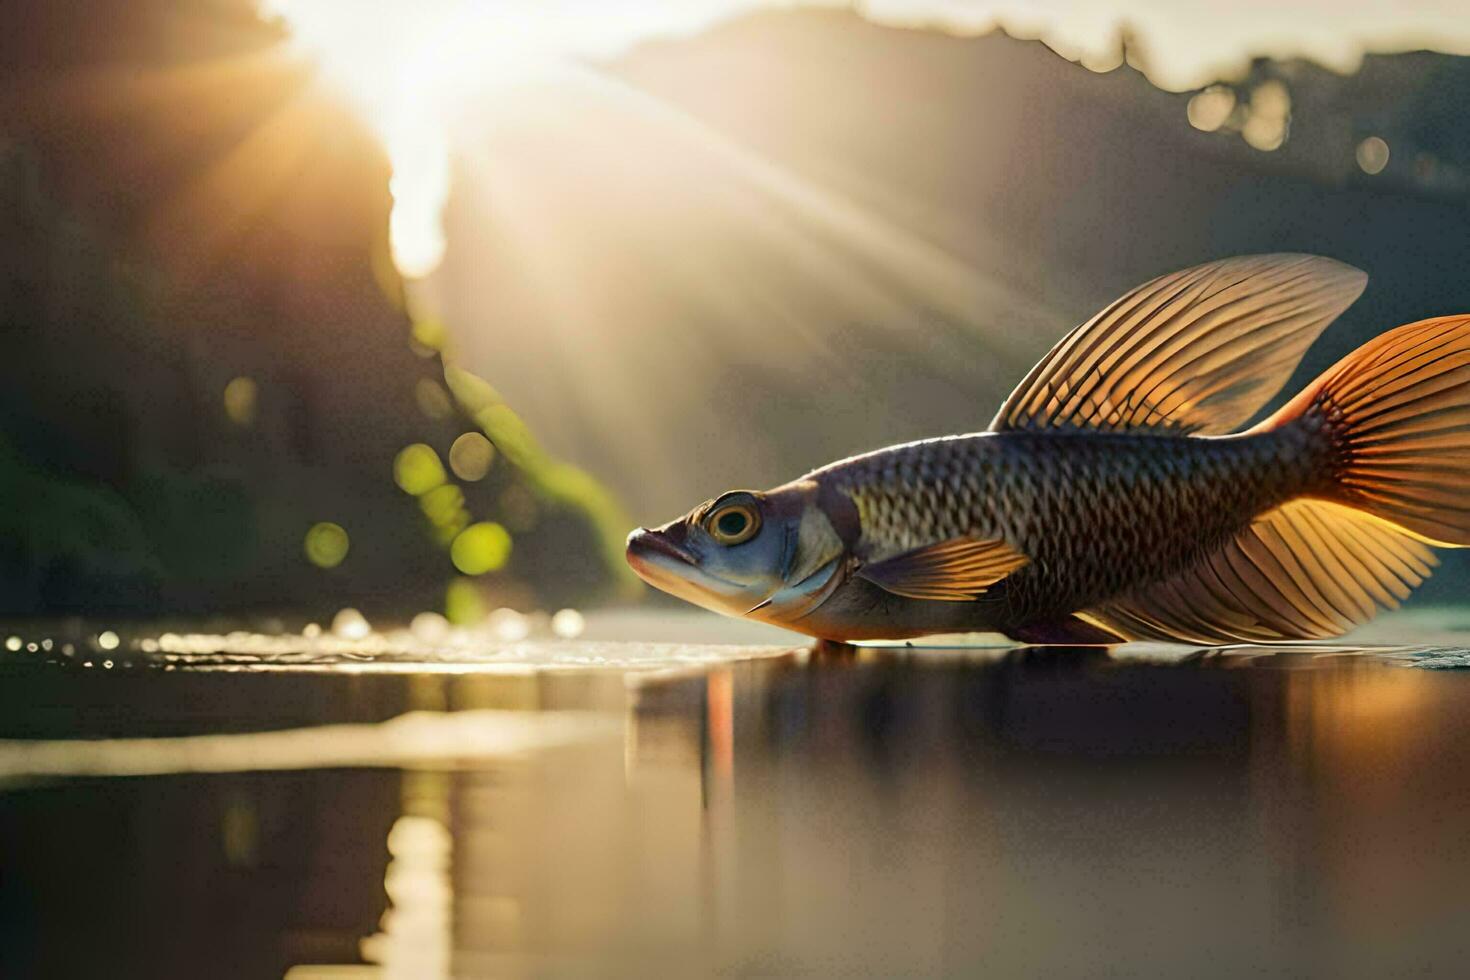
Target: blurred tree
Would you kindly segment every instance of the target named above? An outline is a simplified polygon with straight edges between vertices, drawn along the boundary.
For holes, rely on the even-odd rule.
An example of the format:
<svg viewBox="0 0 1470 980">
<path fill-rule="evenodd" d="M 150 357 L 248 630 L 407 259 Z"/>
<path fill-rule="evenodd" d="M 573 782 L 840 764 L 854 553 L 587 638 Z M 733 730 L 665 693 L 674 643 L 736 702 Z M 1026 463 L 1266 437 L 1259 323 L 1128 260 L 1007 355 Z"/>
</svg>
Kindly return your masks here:
<svg viewBox="0 0 1470 980">
<path fill-rule="evenodd" d="M 387 167 L 377 143 L 313 79 L 311 68 L 284 52 L 280 27 L 260 21 L 253 3 L 108 0 L 63 5 L 23 1 L 6 6 L 7 22 L 22 28 L 0 35 L 0 338 L 0 431 L 6 438 L 7 540 L 0 550 L 11 613 L 108 607 L 142 612 L 262 608 L 325 611 L 347 601 L 391 613 L 440 606 L 455 569 L 420 511 L 392 486 L 393 458 L 407 444 L 428 440 L 441 453 L 475 424 L 448 396 L 437 352 L 413 348 L 399 283 L 386 265 Z M 575 502 L 538 511 L 506 567 L 477 581 L 491 600 L 549 604 L 583 600 L 608 582 L 608 564 L 587 539 L 588 510 Z M 503 465 L 463 490 L 476 521 L 494 516 L 525 479 Z M 353 545 L 340 563 L 325 568 L 305 554 L 306 534 L 325 521 L 342 527 Z M 537 551 L 569 547 L 577 550 L 538 564 Z"/>
</svg>

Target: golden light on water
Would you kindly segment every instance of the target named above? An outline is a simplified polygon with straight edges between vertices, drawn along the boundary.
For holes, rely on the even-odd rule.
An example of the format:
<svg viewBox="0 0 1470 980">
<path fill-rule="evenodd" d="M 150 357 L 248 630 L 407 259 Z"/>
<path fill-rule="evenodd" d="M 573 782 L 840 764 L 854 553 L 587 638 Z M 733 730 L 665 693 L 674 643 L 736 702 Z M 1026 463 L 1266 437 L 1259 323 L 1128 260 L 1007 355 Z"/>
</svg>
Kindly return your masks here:
<svg viewBox="0 0 1470 980">
<path fill-rule="evenodd" d="M 362 640 L 369 636 L 373 630 L 367 620 L 357 609 L 349 607 L 338 611 L 333 620 L 332 627 L 332 633 L 337 637 L 348 640 Z"/>
<path fill-rule="evenodd" d="M 31 776 L 134 776 L 191 773 L 214 773 L 354 767 L 441 765 L 448 759 L 462 762 L 506 760 L 535 750 L 619 736 L 620 725 L 579 712 L 540 711 L 534 712 L 474 709 L 445 713 L 415 710 L 376 724 L 334 724 L 256 732 L 110 739 L 0 739 L 0 777 Z"/>
<path fill-rule="evenodd" d="M 435 980 L 450 977 L 453 921 L 453 892 L 450 880 L 451 833 L 440 821 L 430 816 L 403 815 L 392 825 L 386 845 L 391 858 L 386 869 L 384 887 L 391 904 L 383 916 L 381 932 L 362 942 L 364 958 L 382 966 L 382 980 Z"/>
<path fill-rule="evenodd" d="M 744 660 L 754 648 L 659 642 L 632 644 L 595 639 L 578 644 L 563 642 L 584 637 L 592 628 L 588 617 L 575 608 L 525 612 L 507 606 L 489 607 L 495 591 L 468 577 L 457 577 L 451 584 L 447 613 L 425 611 L 415 614 L 407 625 L 374 626 L 357 608 L 339 609 L 325 630 L 319 623 L 306 623 L 299 632 L 235 630 L 227 633 L 135 633 L 125 637 L 109 629 L 76 643 L 11 635 L 2 644 L 7 653 L 41 654 L 40 660 L 106 668 L 184 670 L 426 673 L 492 670 L 515 672 L 609 667 L 658 670 L 711 658 L 719 662 L 732 652 Z M 789 652 L 789 644 L 759 648 L 762 656 Z M 100 653 L 118 661 L 84 659 Z M 528 638 L 537 641 L 528 647 L 517 645 Z"/>
</svg>

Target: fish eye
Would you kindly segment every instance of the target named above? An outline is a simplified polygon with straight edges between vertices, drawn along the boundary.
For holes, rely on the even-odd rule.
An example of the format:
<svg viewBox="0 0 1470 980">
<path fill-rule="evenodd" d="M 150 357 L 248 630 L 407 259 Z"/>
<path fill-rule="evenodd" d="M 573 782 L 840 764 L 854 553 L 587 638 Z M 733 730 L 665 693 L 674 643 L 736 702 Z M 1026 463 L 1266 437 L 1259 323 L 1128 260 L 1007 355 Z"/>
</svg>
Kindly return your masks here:
<svg viewBox="0 0 1470 980">
<path fill-rule="evenodd" d="M 750 540 L 759 531 L 761 522 L 758 511 L 749 504 L 740 503 L 723 506 L 711 512 L 704 522 L 706 530 L 722 545 L 731 546 Z"/>
</svg>

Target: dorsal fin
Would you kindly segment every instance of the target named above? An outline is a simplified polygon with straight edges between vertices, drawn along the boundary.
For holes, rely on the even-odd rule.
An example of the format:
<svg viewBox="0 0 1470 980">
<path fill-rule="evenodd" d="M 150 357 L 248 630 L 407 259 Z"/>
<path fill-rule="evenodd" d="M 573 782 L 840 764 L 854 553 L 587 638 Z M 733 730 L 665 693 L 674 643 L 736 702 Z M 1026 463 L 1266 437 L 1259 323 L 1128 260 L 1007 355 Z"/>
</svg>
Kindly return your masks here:
<svg viewBox="0 0 1470 980">
<path fill-rule="evenodd" d="M 969 601 L 978 597 L 997 581 L 1026 564 L 1029 559 L 1002 540 L 966 537 L 947 540 L 900 554 L 862 567 L 857 574 L 891 593 L 911 598 L 944 601 Z"/>
<path fill-rule="evenodd" d="M 1150 429 L 1174 432 L 1226 433 L 1245 423 L 1278 392 L 1319 333 L 1360 295 L 1368 278 L 1362 271 L 1330 259 L 1302 254 L 1277 254 L 1224 259 L 1160 277 L 1131 291 L 1064 337 L 1033 369 L 1002 406 L 991 426 L 992 430 L 1053 428 Z"/>
<path fill-rule="evenodd" d="M 1437 561 L 1431 549 L 1403 530 L 1356 509 L 1316 499 L 1300 498 L 1267 512 L 1219 549 L 1162 581 L 1079 614 L 1079 618 L 1131 639 L 1156 639 L 1204 643 L 1322 639 L 1337 636 L 1370 619 L 1380 607 L 1393 608 L 1430 574 Z"/>
</svg>

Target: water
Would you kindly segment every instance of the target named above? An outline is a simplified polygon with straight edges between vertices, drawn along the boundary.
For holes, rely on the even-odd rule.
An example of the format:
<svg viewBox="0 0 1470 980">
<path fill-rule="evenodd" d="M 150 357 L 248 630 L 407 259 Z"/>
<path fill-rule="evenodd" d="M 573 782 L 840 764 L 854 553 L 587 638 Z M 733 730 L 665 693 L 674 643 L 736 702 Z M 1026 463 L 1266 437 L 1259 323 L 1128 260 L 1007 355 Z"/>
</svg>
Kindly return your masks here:
<svg viewBox="0 0 1470 980">
<path fill-rule="evenodd" d="M 1467 947 L 1462 920 L 1470 863 L 1470 674 L 1449 668 L 1468 662 L 1450 632 L 1433 648 L 1309 648 L 1290 652 L 1123 648 L 813 650 L 782 647 L 586 645 L 536 641 L 390 660 L 323 656 L 139 653 L 126 637 L 112 669 L 24 650 L 0 657 L 0 977 L 392 978 L 566 976 L 1186 976 L 1459 974 Z"/>
</svg>

